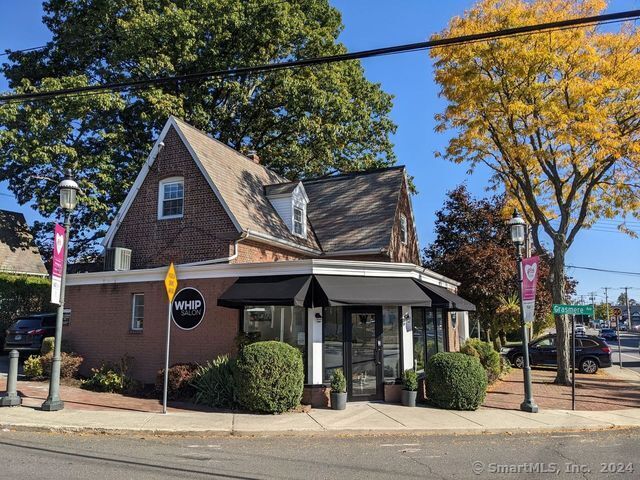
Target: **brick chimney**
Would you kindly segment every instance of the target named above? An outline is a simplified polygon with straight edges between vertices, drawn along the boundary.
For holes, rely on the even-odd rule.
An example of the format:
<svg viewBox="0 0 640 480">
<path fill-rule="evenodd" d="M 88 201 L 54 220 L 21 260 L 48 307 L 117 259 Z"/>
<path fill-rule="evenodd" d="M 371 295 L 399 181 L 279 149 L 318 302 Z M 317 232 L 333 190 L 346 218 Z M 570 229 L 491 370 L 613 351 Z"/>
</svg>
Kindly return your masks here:
<svg viewBox="0 0 640 480">
<path fill-rule="evenodd" d="M 247 157 L 251 159 L 254 163 L 259 164 L 260 164 L 260 158 L 255 150 L 249 150 L 247 154 Z"/>
</svg>

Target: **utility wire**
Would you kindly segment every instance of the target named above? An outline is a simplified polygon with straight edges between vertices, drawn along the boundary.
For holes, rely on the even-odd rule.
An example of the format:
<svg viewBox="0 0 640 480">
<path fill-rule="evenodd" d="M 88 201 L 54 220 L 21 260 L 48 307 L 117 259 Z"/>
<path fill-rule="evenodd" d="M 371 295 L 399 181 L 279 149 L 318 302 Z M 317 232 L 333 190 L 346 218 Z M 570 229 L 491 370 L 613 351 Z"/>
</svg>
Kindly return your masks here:
<svg viewBox="0 0 640 480">
<path fill-rule="evenodd" d="M 625 271 L 605 269 L 592 267 L 580 266 L 570 265 L 566 265 L 566 268 L 580 269 L 583 270 L 603 272 L 610 273 L 622 274 L 627 275 L 640 276 L 640 272 Z"/>
<path fill-rule="evenodd" d="M 24 93 L 0 96 L 0 102 L 21 101 L 41 99 L 80 93 L 110 91 L 114 92 L 153 85 L 159 85 L 184 81 L 194 81 L 218 77 L 239 76 L 295 68 L 369 58 L 386 55 L 397 54 L 448 46 L 458 45 L 525 34 L 596 24 L 621 21 L 640 18 L 640 10 L 632 10 L 616 13 L 577 18 L 560 21 L 511 28 L 488 32 L 445 38 L 414 43 L 313 58 L 272 63 L 249 67 L 243 67 L 163 77 L 116 82 L 48 91 L 44 92 Z"/>
</svg>

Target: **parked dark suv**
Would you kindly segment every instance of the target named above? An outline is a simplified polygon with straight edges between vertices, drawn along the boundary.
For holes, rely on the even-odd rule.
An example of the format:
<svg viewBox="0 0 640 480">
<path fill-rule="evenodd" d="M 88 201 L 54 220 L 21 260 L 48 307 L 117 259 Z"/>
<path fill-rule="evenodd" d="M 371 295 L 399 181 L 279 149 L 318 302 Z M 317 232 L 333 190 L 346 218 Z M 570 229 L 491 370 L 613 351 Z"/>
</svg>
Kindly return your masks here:
<svg viewBox="0 0 640 480">
<path fill-rule="evenodd" d="M 587 335 L 576 336 L 576 366 L 584 373 L 596 373 L 599 368 L 611 367 L 611 349 L 604 339 L 595 336 Z M 553 366 L 557 365 L 556 335 L 546 335 L 534 341 L 529 344 L 529 355 L 531 365 L 544 365 Z M 504 354 L 512 365 L 518 368 L 522 368 L 524 363 L 523 360 L 522 347 L 518 346 L 509 350 Z"/>
<path fill-rule="evenodd" d="M 55 335 L 56 313 L 39 313 L 18 318 L 9 328 L 6 332 L 4 350 L 8 351 L 15 349 L 21 352 L 38 352 L 41 350 L 42 342 L 45 337 L 50 337 Z"/>
</svg>

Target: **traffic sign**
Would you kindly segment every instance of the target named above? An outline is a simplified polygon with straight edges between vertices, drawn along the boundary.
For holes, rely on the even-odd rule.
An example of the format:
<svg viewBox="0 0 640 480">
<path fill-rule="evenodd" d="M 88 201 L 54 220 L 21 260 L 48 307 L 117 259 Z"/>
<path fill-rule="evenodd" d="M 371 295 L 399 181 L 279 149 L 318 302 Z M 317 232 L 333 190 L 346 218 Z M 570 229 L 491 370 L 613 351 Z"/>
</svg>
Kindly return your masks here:
<svg viewBox="0 0 640 480">
<path fill-rule="evenodd" d="M 171 263 L 168 271 L 164 281 L 166 289 L 167 294 L 170 302 L 172 302 L 174 296 L 177 289 L 178 283 L 175 269 L 173 263 Z"/>
<path fill-rule="evenodd" d="M 560 315 L 568 314 L 573 315 L 593 315 L 594 313 L 593 305 L 575 305 L 557 304 L 553 304 L 553 314 Z"/>
<path fill-rule="evenodd" d="M 617 317 L 622 315 L 622 313 L 621 309 L 616 307 L 616 308 L 613 309 L 613 315 Z"/>
</svg>

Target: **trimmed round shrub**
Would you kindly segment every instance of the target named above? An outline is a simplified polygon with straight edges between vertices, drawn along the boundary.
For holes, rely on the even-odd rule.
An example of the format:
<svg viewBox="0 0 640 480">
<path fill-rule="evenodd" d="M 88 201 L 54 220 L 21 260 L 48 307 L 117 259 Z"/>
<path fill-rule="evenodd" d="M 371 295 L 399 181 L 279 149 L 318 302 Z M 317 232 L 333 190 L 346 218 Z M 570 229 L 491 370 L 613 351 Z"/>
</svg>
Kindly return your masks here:
<svg viewBox="0 0 640 480">
<path fill-rule="evenodd" d="M 478 358 L 478 359 L 486 372 L 488 382 L 492 383 L 499 378 L 503 370 L 500 355 L 498 351 L 496 351 L 491 343 L 482 341 L 478 339 L 468 339 L 462 347 L 459 352 Z"/>
<path fill-rule="evenodd" d="M 77 377 L 78 371 L 83 361 L 83 357 L 76 354 L 61 352 L 60 373 L 60 378 L 73 378 Z M 50 352 L 40 357 L 40 361 L 42 366 L 44 376 L 48 378 L 50 377 L 53 358 L 53 352 Z"/>
<path fill-rule="evenodd" d="M 282 413 L 298 406 L 303 393 L 304 375 L 303 361 L 300 351 L 290 345 L 276 341 L 267 341 L 246 345 L 240 353 L 237 360 L 235 374 L 238 399 L 241 406 L 251 411 L 270 413 Z"/>
<path fill-rule="evenodd" d="M 478 358 L 461 353 L 441 352 L 431 357 L 427 363 L 425 375 L 427 399 L 432 403 L 442 408 L 458 410 L 476 410 L 483 402 L 485 398 L 487 385 L 487 376 Z"/>
<path fill-rule="evenodd" d="M 178 400 L 191 399 L 195 393 L 195 391 L 191 384 L 194 376 L 199 366 L 194 363 L 177 363 L 169 367 L 168 376 L 167 398 L 170 400 Z M 157 373 L 155 385 L 155 389 L 162 399 L 164 381 L 164 369 L 160 369 Z"/>
</svg>

